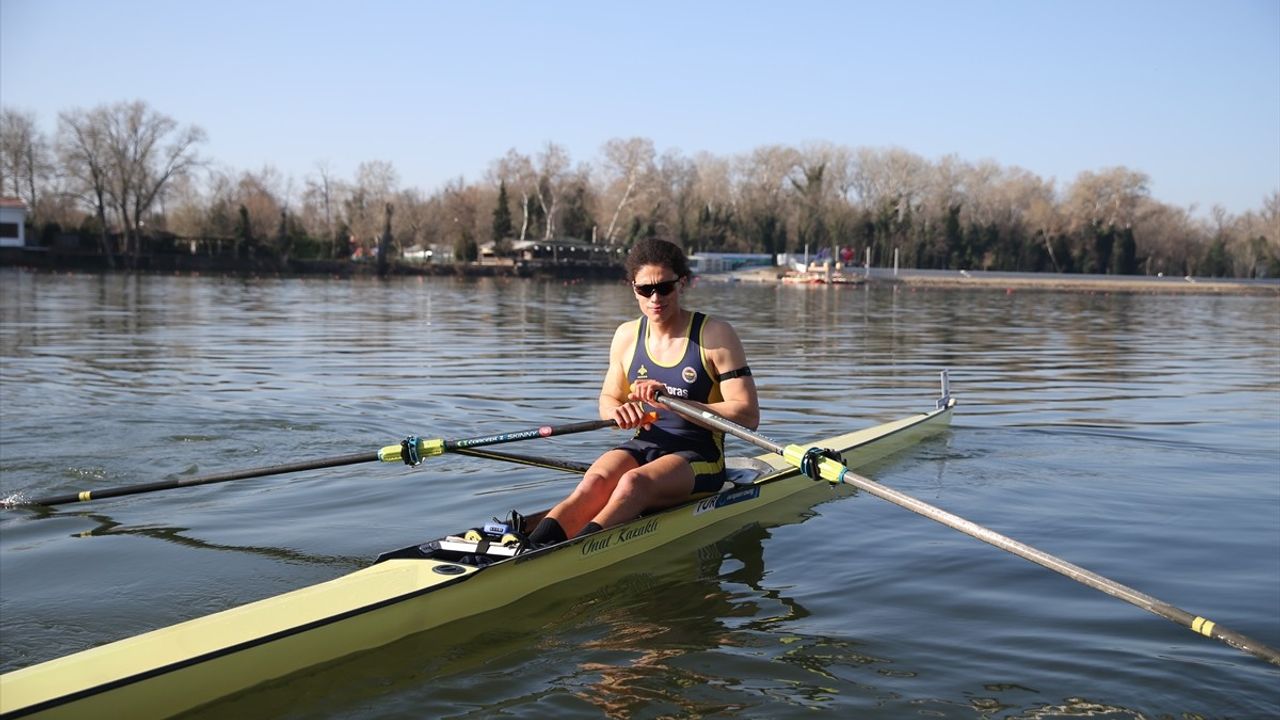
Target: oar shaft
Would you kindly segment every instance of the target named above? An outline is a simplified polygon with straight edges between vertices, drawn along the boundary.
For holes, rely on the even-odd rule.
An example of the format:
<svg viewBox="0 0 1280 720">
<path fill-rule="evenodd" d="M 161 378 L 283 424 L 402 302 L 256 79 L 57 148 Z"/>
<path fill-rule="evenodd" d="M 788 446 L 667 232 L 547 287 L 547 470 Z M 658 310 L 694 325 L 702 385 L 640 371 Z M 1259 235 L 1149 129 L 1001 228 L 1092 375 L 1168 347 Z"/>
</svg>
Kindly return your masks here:
<svg viewBox="0 0 1280 720">
<path fill-rule="evenodd" d="M 20 504 L 48 506 L 90 501 L 170 489 L 216 483 L 302 471 L 342 466 L 379 460 L 376 452 L 367 452 L 251 469 L 218 473 L 180 479 L 85 491 L 24 501 Z"/>
<path fill-rule="evenodd" d="M 528 439 L 557 436 L 597 430 L 616 426 L 616 422 L 611 419 L 607 420 L 587 421 L 551 426 L 542 426 L 519 431 L 454 440 L 445 441 L 445 450 L 455 450 L 461 448 L 469 448 L 513 442 Z"/>
<path fill-rule="evenodd" d="M 885 500 L 1072 579 L 1188 628 L 1199 634 L 1215 639 L 1274 664 L 1280 665 L 1280 652 L 1252 638 L 1223 627 L 1212 621 L 1188 612 L 1127 586 L 966 519 L 842 468 L 839 472 L 840 480 Z"/>
<path fill-rule="evenodd" d="M 1101 591 L 1188 628 L 1199 634 L 1215 639 L 1273 664 L 1280 665 L 1280 652 L 1256 640 L 1147 595 L 1139 591 L 1020 542 L 954 514 L 854 473 L 841 463 L 830 459 L 823 459 L 817 464 L 822 477 L 832 482 L 845 482 L 873 495 L 1049 569 L 1085 585 Z M 785 447 L 751 430 L 704 409 L 677 399 L 661 396 L 659 402 L 692 421 L 710 428 L 728 433 L 783 456 L 798 467 L 807 449 L 797 446 Z"/>
<path fill-rule="evenodd" d="M 457 454 L 507 462 L 541 468 L 581 474 L 586 472 L 591 465 L 585 462 L 503 452 L 487 449 L 460 448 L 453 451 Z"/>
<path fill-rule="evenodd" d="M 616 426 L 616 420 L 605 420 L 587 421 L 557 425 L 545 425 L 517 431 L 454 440 L 410 438 L 414 443 L 418 458 L 409 458 L 413 465 L 418 460 L 462 449 L 473 448 L 537 438 L 545 438 L 602 429 Z M 398 462 L 404 459 L 405 444 L 384 446 L 378 453 L 378 458 L 384 462 Z M 651 413 L 646 422 L 656 421 L 657 415 Z"/>
<path fill-rule="evenodd" d="M 710 411 L 687 402 L 661 394 L 657 399 L 659 403 L 670 408 L 691 421 L 713 430 L 724 432 L 733 435 L 767 450 L 780 454 L 784 454 L 784 446 L 748 428 Z"/>
<path fill-rule="evenodd" d="M 84 491 L 26 501 L 13 502 L 13 506 L 51 506 L 117 497 L 178 488 L 377 461 L 397 462 L 402 459 L 402 445 L 390 445 L 376 452 L 366 452 L 236 471 L 231 471 L 187 478 Z M 472 448 L 536 438 L 543 438 L 584 432 L 616 426 L 615 420 L 596 420 L 555 425 L 547 425 L 511 432 L 460 439 L 415 439 L 420 457 L 428 457 L 449 452 L 463 453 Z M 513 461 L 557 469 L 581 471 L 576 464 L 557 464 L 553 461 L 538 458 L 517 460 L 513 455 Z M 656 415 L 652 415 L 649 420 L 656 420 Z"/>
</svg>

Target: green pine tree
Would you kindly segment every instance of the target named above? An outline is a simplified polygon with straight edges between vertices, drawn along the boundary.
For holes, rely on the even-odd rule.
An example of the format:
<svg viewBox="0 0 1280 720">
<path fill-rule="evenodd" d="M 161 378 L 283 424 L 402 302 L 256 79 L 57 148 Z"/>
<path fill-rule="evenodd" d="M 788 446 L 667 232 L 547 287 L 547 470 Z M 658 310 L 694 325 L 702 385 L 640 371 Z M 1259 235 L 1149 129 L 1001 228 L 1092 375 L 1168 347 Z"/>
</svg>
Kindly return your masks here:
<svg viewBox="0 0 1280 720">
<path fill-rule="evenodd" d="M 239 219 L 235 227 L 236 246 L 236 258 L 241 260 L 246 259 L 254 255 L 253 250 L 256 242 L 253 236 L 248 208 L 242 204 L 239 208 L 238 215 Z"/>
<path fill-rule="evenodd" d="M 478 245 L 477 244 L 469 231 L 463 231 L 455 242 L 454 246 L 455 262 L 473 262 L 477 260 L 479 255 Z"/>
<path fill-rule="evenodd" d="M 1201 269 L 1202 274 L 1212 277 L 1223 277 L 1228 275 L 1229 270 L 1225 243 L 1222 237 L 1217 237 L 1212 242 L 1207 250 L 1205 259 Z"/>
<path fill-rule="evenodd" d="M 513 216 L 510 209 L 507 189 L 504 181 L 500 183 L 496 207 L 493 212 L 492 231 L 491 239 L 497 244 L 513 236 L 514 232 Z"/>
<path fill-rule="evenodd" d="M 579 183 L 568 197 L 561 225 L 562 236 L 585 241 L 591 240 L 591 233 L 594 223 L 587 208 L 586 188 Z"/>
<path fill-rule="evenodd" d="M 1119 234 L 1115 251 L 1112 257 L 1112 273 L 1119 275 L 1137 275 L 1138 267 L 1136 252 L 1136 242 L 1132 228 L 1124 228 Z"/>
</svg>

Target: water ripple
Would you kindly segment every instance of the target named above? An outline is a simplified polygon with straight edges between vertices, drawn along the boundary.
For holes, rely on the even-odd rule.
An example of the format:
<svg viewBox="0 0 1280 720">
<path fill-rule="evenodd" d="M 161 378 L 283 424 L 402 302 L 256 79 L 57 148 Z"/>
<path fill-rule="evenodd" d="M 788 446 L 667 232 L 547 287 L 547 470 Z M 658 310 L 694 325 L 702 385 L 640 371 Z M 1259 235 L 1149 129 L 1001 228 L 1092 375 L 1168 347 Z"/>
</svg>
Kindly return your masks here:
<svg viewBox="0 0 1280 720">
<path fill-rule="evenodd" d="M 863 717 L 1276 716 L 1275 672 L 1250 658 L 860 493 L 817 487 L 803 502 L 724 537 L 725 531 L 540 594 L 490 617 L 444 629 L 210 709 L 211 716 L 280 717 L 563 716 L 808 717 L 815 709 Z M 1280 646 L 1280 309 L 1273 298 L 931 291 L 702 283 L 688 296 L 690 305 L 732 320 L 744 342 L 760 389 L 767 435 L 797 442 L 932 407 L 938 371 L 950 367 L 959 405 L 952 433 L 867 470 L 876 479 L 1239 630 Z M 37 274 L 0 269 L 0 496 L 97 488 L 371 450 L 408 435 L 459 437 L 593 417 L 612 330 L 636 311 L 626 285 L 439 278 L 324 280 Z M 0 514 L 0 669 L 7 669 L 336 576 L 379 552 L 481 522 L 512 507 L 534 510 L 563 497 L 574 477 L 444 455 L 416 469 L 354 466 L 102 501 L 89 508 Z M 534 453 L 588 460 L 619 437 L 603 432 L 539 443 Z"/>
</svg>

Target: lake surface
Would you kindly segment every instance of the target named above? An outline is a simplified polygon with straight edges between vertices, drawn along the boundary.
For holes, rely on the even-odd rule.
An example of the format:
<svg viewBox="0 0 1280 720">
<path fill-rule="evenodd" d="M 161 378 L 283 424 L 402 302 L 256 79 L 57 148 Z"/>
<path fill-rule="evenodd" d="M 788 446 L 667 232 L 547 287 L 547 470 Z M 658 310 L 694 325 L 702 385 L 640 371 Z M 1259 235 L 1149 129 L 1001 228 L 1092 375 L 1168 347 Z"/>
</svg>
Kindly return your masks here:
<svg viewBox="0 0 1280 720">
<path fill-rule="evenodd" d="M 212 705 L 196 716 L 379 718 L 460 717 L 811 717 L 814 709 L 858 717 L 1040 718 L 1273 717 L 1280 715 L 1280 669 L 865 494 L 821 489 L 795 505 L 528 598 L 517 604 Z M 762 431 L 781 442 L 801 442 L 929 409 L 937 394 L 937 371 L 948 367 L 959 403 L 951 431 L 874 468 L 873 478 L 1270 645 L 1280 648 L 1280 301 L 1262 297 L 1041 293 L 701 283 L 686 304 L 732 320 L 747 348 L 763 399 Z M 341 280 L 37 274 L 5 268 L 0 275 L 0 495 L 43 495 L 370 451 L 406 436 L 459 437 L 593 418 L 612 328 L 638 313 L 625 284 L 435 278 Z M 345 574 L 379 553 L 470 527 L 513 508 L 536 511 L 569 491 L 573 476 L 446 455 L 419 466 L 355 466 L 106 500 L 47 512 L 0 510 L 0 669 L 8 670 Z M 603 431 L 508 448 L 589 461 L 621 436 Z M 731 438 L 730 451 L 758 452 Z"/>
</svg>

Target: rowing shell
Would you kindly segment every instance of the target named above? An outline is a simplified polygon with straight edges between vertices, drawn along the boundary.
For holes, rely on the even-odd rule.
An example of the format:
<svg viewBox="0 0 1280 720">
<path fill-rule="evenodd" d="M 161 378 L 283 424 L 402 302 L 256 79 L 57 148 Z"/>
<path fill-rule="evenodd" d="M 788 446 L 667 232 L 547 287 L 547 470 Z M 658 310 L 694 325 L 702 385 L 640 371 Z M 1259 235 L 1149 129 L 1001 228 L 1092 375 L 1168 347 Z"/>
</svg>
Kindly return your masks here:
<svg viewBox="0 0 1280 720">
<path fill-rule="evenodd" d="M 732 463 L 758 472 L 756 478 L 726 486 L 720 493 L 644 516 L 628 523 L 543 549 L 517 553 L 496 543 L 468 543 L 456 535 L 384 554 L 372 566 L 336 579 L 0 675 L 0 718 L 167 717 L 297 671 L 364 650 L 384 646 L 407 636 L 507 605 L 537 590 L 617 563 L 716 524 L 734 519 L 815 485 L 781 456 L 773 453 Z M 955 401 L 946 394 L 932 411 L 815 442 L 840 452 L 845 463 L 855 470 L 939 431 L 948 424 Z"/>
</svg>

